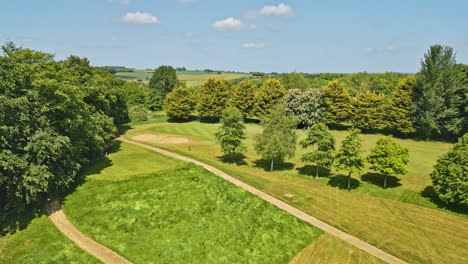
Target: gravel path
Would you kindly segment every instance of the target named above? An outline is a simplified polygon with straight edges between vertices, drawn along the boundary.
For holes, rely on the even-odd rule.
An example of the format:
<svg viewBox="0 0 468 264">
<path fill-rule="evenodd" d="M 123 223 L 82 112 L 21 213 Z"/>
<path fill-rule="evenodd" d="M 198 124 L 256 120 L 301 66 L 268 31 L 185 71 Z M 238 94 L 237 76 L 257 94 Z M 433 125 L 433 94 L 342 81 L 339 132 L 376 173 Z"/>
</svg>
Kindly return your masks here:
<svg viewBox="0 0 468 264">
<path fill-rule="evenodd" d="M 141 143 L 129 140 L 121 136 L 117 140 L 139 146 L 162 154 L 171 157 L 196 164 L 234 184 L 246 190 L 283 210 L 284 210 L 310 224 L 334 236 L 339 238 L 352 245 L 388 263 L 395 264 L 401 264 L 406 262 L 374 246 L 340 230 L 306 213 L 288 204 L 237 179 L 209 165 L 199 161 L 174 153 L 158 148 Z"/>
</svg>

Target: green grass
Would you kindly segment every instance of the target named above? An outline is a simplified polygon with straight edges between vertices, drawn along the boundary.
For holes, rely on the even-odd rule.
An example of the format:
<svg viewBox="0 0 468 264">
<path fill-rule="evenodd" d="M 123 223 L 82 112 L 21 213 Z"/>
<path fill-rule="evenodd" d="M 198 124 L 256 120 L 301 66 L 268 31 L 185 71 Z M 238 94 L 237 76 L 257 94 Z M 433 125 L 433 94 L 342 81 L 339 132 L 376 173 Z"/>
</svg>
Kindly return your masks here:
<svg viewBox="0 0 468 264">
<path fill-rule="evenodd" d="M 38 214 L 24 229 L 18 230 L 15 233 L 0 237 L 0 263 L 28 263 L 32 264 L 43 263 L 74 263 L 78 264 L 85 263 L 100 263 L 99 261 L 77 247 L 61 233 L 56 228 L 50 220 L 43 214 Z"/>
<path fill-rule="evenodd" d="M 117 145 L 115 151 L 88 171 L 82 183 L 69 195 L 65 198 L 63 208 L 68 217 L 82 232 L 119 253 L 136 263 L 286 263 L 305 247 L 319 237 L 327 235 L 244 190 L 237 187 L 198 166 L 169 158 L 142 148 L 122 143 Z M 356 249 L 349 249 L 349 245 L 340 245 L 336 248 L 351 251 L 352 263 L 355 258 L 371 264 L 379 261 Z M 325 251 L 329 254 L 334 248 Z"/>
<path fill-rule="evenodd" d="M 130 138 L 134 135 L 146 133 L 158 133 L 184 135 L 190 139 L 191 150 L 188 151 L 186 144 L 164 144 L 157 142 L 146 142 L 205 162 L 219 168 L 237 178 L 277 197 L 339 228 L 411 263 L 468 263 L 467 251 L 468 239 L 468 222 L 466 213 L 441 208 L 428 198 L 422 196 L 421 192 L 430 184 L 429 174 L 437 158 L 448 150 L 452 145 L 448 143 L 395 139 L 400 143 L 408 147 L 410 152 L 409 174 L 391 179 L 391 188 L 383 189 L 381 185 L 382 178 L 371 171 L 366 172 L 362 178 L 354 176 L 353 191 L 342 190 L 345 180 L 340 172 L 332 171 L 330 175 L 317 180 L 313 178 L 313 168 L 302 163 L 298 158 L 304 150 L 299 149 L 296 157 L 279 166 L 277 171 L 270 173 L 253 150 L 253 136 L 262 130 L 258 125 L 248 124 L 246 145 L 249 151 L 237 157 L 242 159 L 238 165 L 226 162 L 213 136 L 219 124 L 188 123 L 159 123 L 136 126 L 125 135 Z M 364 149 L 368 152 L 380 135 L 362 135 Z M 347 135 L 347 131 L 332 131 L 338 142 Z M 299 138 L 305 137 L 305 131 L 299 131 Z M 284 197 L 287 193 L 296 195 L 292 198 Z M 322 169 L 322 175 L 329 175 Z"/>
</svg>

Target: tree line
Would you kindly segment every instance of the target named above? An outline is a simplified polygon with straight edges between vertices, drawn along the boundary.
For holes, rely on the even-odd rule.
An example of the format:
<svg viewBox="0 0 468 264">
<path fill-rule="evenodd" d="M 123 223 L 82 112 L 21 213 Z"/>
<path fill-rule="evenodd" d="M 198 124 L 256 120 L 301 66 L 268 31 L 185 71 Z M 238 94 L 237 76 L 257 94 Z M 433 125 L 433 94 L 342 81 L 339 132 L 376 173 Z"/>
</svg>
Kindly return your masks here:
<svg viewBox="0 0 468 264">
<path fill-rule="evenodd" d="M 29 204 L 33 203 L 45 195 L 66 190 L 73 182 L 81 169 L 93 159 L 102 155 L 104 149 L 110 145 L 117 131 L 117 125 L 128 121 L 126 95 L 123 89 L 123 82 L 104 70 L 90 66 L 88 59 L 71 56 L 62 61 L 54 61 L 53 55 L 16 46 L 12 43 L 8 43 L 2 47 L 4 55 L 0 57 L 0 204 L 1 218 L 22 210 Z"/>
</svg>

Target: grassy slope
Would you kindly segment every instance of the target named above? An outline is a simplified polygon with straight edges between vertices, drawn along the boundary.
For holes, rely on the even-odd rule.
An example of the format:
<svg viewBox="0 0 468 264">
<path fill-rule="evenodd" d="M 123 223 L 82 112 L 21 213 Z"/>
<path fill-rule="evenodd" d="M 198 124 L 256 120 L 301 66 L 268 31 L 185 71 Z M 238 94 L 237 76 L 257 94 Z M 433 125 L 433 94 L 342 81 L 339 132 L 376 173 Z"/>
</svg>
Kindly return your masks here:
<svg viewBox="0 0 468 264">
<path fill-rule="evenodd" d="M 213 135 L 218 125 L 193 122 L 180 124 L 145 124 L 127 132 L 127 136 L 143 133 L 161 133 L 185 135 L 191 138 L 191 151 L 187 151 L 187 146 L 183 144 L 176 145 L 153 143 L 151 144 L 187 155 L 211 164 L 242 180 L 294 205 L 331 224 L 340 228 L 410 262 L 426 263 L 430 262 L 439 263 L 447 262 L 454 263 L 467 263 L 468 229 L 468 222 L 465 215 L 456 216 L 454 212 L 429 209 L 438 207 L 418 193 L 430 182 L 428 174 L 437 157 L 450 148 L 450 144 L 434 142 L 421 142 L 410 140 L 397 140 L 410 148 L 411 161 L 408 174 L 400 177 L 398 187 L 398 179 L 393 179 L 393 188 L 383 189 L 375 184 L 380 184 L 381 178 L 367 173 L 366 181 L 356 181 L 357 188 L 350 192 L 329 186 L 341 186 L 344 182 L 340 175 L 331 178 L 326 177 L 316 180 L 307 174 L 311 172 L 311 168 L 305 166 L 297 158 L 290 161 L 292 164 L 283 165 L 282 171 L 268 172 L 261 168 L 252 166 L 256 164 L 263 165 L 253 151 L 252 136 L 261 130 L 257 125 L 248 125 L 248 136 L 247 145 L 249 150 L 243 160 L 247 164 L 240 166 L 222 162 L 222 156 L 214 142 Z M 365 149 L 370 148 L 379 136 L 373 135 L 363 135 Z M 342 131 L 333 131 L 339 142 L 347 134 Z M 290 199 L 283 195 L 290 192 L 296 196 Z M 299 136 L 304 137 L 304 131 Z"/>
<path fill-rule="evenodd" d="M 87 174 L 86 180 L 71 194 L 65 198 L 64 210 L 72 222 L 82 231 L 96 240 L 118 252 L 136 263 L 248 263 L 286 263 L 308 244 L 318 237 L 328 236 L 245 191 L 194 165 L 172 159 L 138 147 L 122 143 L 120 151 L 110 154 L 108 158 L 96 164 Z M 364 263 L 374 263 L 378 260 L 356 249 L 350 249 L 348 245 L 333 243 L 338 246 L 324 250 L 324 254 L 336 254 L 336 250 L 350 251 L 350 263 L 355 263 L 357 259 Z M 344 264 L 348 260 L 348 256 L 335 258 Z"/>
<path fill-rule="evenodd" d="M 16 233 L 2 237 L 0 237 L 0 263 L 29 263 L 33 264 L 42 263 L 74 263 L 78 264 L 83 263 L 101 263 L 96 259 L 89 255 L 74 245 L 71 241 L 58 231 L 51 221 L 44 215 L 35 218 L 31 222 L 25 229 L 16 231 Z"/>
</svg>

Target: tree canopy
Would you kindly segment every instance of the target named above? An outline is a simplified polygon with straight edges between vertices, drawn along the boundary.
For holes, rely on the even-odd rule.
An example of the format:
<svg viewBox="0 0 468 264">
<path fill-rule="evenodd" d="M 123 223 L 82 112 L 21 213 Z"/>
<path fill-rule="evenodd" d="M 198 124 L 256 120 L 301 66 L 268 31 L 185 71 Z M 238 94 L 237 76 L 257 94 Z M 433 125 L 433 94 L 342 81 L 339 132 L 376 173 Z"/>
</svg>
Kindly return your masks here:
<svg viewBox="0 0 468 264">
<path fill-rule="evenodd" d="M 189 88 L 180 86 L 173 89 L 166 97 L 164 105 L 164 109 L 166 113 L 171 119 L 180 120 L 186 120 L 190 118 L 191 114 L 195 108 L 196 102 L 196 97 L 194 92 Z"/>
<path fill-rule="evenodd" d="M 324 103 L 326 110 L 325 118 L 325 122 L 331 124 L 336 124 L 345 121 L 349 119 L 352 113 L 351 98 L 348 93 L 343 84 L 337 81 L 331 81 L 322 91 L 322 95 L 324 99 Z"/>
<path fill-rule="evenodd" d="M 160 66 L 154 71 L 149 83 L 150 90 L 151 89 L 153 89 L 158 91 L 163 97 L 171 91 L 175 87 L 181 85 L 180 81 L 178 79 L 176 74 L 176 70 L 173 67 L 169 66 Z"/>
<path fill-rule="evenodd" d="M 200 117 L 206 119 L 216 119 L 220 118 L 223 110 L 227 108 L 230 95 L 231 91 L 231 83 L 226 80 L 217 80 L 214 78 L 208 78 L 205 82 L 200 90 L 199 98 L 197 108 Z"/>
<path fill-rule="evenodd" d="M 311 152 L 305 154 L 300 158 L 305 162 L 312 162 L 316 163 L 316 178 L 320 177 L 319 176 L 318 171 L 320 166 L 327 167 L 331 167 L 334 161 L 335 139 L 325 124 L 321 123 L 312 126 L 308 131 L 306 138 L 300 142 L 302 148 L 313 148 Z"/>
<path fill-rule="evenodd" d="M 322 122 L 323 118 L 325 114 L 325 110 L 323 106 L 323 99 L 321 93 L 319 89 L 309 89 L 305 90 L 295 89 L 291 89 L 285 94 L 284 101 L 286 102 L 288 113 L 298 117 L 300 124 L 306 127 Z"/>
<path fill-rule="evenodd" d="M 272 108 L 282 99 L 286 92 L 285 89 L 278 79 L 269 79 L 264 81 L 262 86 L 257 92 L 255 96 L 255 104 L 253 112 L 257 116 L 261 116 L 269 113 Z"/>
<path fill-rule="evenodd" d="M 235 153 L 240 152 L 246 150 L 245 143 L 244 145 L 242 141 L 246 138 L 245 133 L 245 128 L 242 113 L 238 109 L 234 108 L 229 108 L 223 111 L 221 119 L 221 124 L 216 135 L 217 140 L 221 147 L 222 152 L 226 154 L 231 154 L 233 162 L 235 162 Z"/>
<path fill-rule="evenodd" d="M 365 160 L 361 153 L 362 153 L 361 146 L 361 141 L 359 137 L 360 129 L 351 129 L 349 135 L 341 142 L 341 146 L 336 156 L 336 167 L 339 169 L 344 170 L 348 172 L 348 183 L 347 187 L 350 191 L 351 183 L 350 185 L 351 177 L 351 173 L 360 173 L 365 165 Z"/>
<path fill-rule="evenodd" d="M 234 107 L 240 110 L 243 116 L 246 117 L 252 112 L 253 107 L 255 103 L 255 95 L 254 86 L 251 80 L 242 80 L 235 86 L 234 86 L 230 101 L 230 106 Z"/>
<path fill-rule="evenodd" d="M 385 111 L 383 113 L 384 117 L 383 122 L 387 128 L 400 134 L 406 135 L 415 132 L 411 115 L 410 110 L 411 104 L 412 92 L 415 80 L 415 76 L 409 76 L 406 78 L 401 80 L 392 95 L 385 107 Z"/>
</svg>

